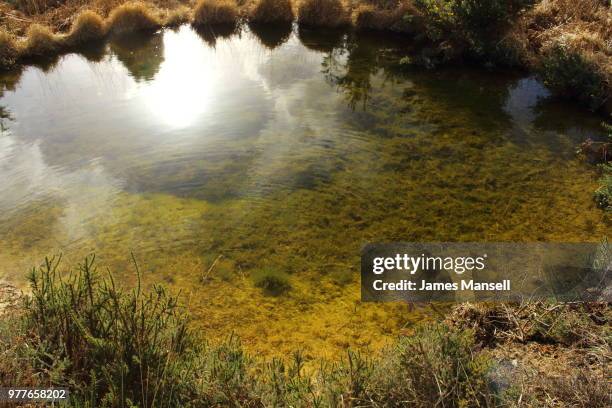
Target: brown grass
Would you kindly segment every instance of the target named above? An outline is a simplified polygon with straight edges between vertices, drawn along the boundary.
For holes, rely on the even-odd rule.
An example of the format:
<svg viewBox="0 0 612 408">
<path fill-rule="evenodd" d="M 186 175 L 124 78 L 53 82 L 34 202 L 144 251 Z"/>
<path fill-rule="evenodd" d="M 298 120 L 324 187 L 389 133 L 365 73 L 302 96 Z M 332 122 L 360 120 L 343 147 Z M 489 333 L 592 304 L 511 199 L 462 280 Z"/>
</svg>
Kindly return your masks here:
<svg viewBox="0 0 612 408">
<path fill-rule="evenodd" d="M 51 31 L 48 27 L 37 24 L 32 24 L 28 30 L 23 52 L 25 56 L 32 57 L 42 57 L 54 55 L 59 51 L 61 47 L 62 39 Z"/>
<path fill-rule="evenodd" d="M 189 8 L 185 6 L 180 6 L 174 9 L 166 11 L 166 13 L 163 19 L 165 26 L 170 27 L 177 27 L 190 21 L 191 16 L 191 12 Z"/>
<path fill-rule="evenodd" d="M 130 2 L 122 5 L 112 10 L 109 16 L 108 21 L 109 30 L 112 34 L 119 35 L 137 31 L 153 31 L 161 27 L 161 23 L 157 15 L 145 3 L 139 2 Z"/>
<path fill-rule="evenodd" d="M 196 5 L 194 11 L 193 24 L 199 26 L 205 25 L 220 24 L 235 25 L 239 19 L 239 12 L 238 7 L 233 0 L 200 0 Z"/>
<path fill-rule="evenodd" d="M 93 41 L 103 39 L 107 32 L 105 23 L 102 17 L 98 14 L 91 10 L 87 10 L 80 13 L 73 23 L 71 29 L 66 38 L 67 43 L 72 46 L 81 45 Z"/>
<path fill-rule="evenodd" d="M 360 4 L 355 10 L 353 14 L 353 24 L 357 29 L 364 30 L 370 29 L 373 30 L 387 30 L 397 32 L 411 33 L 416 31 L 415 24 L 406 21 L 405 16 L 409 15 L 413 16 L 417 14 L 410 2 L 403 2 L 394 7 L 389 9 L 379 8 L 371 4 Z"/>
<path fill-rule="evenodd" d="M 15 40 L 13 36 L 5 31 L 0 29 L 0 68 L 6 68 L 12 66 L 17 60 L 19 51 Z"/>
<path fill-rule="evenodd" d="M 350 23 L 349 15 L 341 0 L 302 0 L 298 8 L 298 23 L 304 25 L 311 26 L 334 27 L 344 26 Z"/>
<path fill-rule="evenodd" d="M 291 0 L 259 0 L 255 5 L 249 14 L 250 21 L 258 23 L 289 23 L 293 21 L 295 17 Z"/>
</svg>

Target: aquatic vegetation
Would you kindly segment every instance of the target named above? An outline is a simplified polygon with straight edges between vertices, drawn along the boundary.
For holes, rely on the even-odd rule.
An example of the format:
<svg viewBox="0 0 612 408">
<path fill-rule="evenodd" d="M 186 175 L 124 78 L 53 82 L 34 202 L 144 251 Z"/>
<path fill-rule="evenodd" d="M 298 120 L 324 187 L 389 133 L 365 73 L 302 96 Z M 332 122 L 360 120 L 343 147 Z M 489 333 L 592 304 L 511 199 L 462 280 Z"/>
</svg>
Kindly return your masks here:
<svg viewBox="0 0 612 408">
<path fill-rule="evenodd" d="M 197 26 L 218 24 L 235 25 L 238 21 L 240 17 L 238 7 L 233 0 L 199 0 L 196 4 L 194 9 L 193 24 Z"/>
<path fill-rule="evenodd" d="M 295 17 L 291 0 L 258 0 L 255 4 L 249 14 L 249 20 L 258 23 L 289 23 L 293 21 Z"/>
<path fill-rule="evenodd" d="M 102 17 L 94 11 L 86 10 L 79 14 L 72 24 L 71 29 L 66 38 L 66 41 L 72 46 L 82 45 L 91 42 L 103 39 L 107 33 L 105 23 Z"/>
<path fill-rule="evenodd" d="M 34 24 L 29 27 L 26 40 L 24 44 L 23 55 L 30 57 L 47 57 L 52 56 L 58 52 L 62 45 L 60 37 L 53 33 L 48 27 L 37 24 Z"/>
<path fill-rule="evenodd" d="M 114 35 L 123 35 L 129 33 L 141 31 L 153 31 L 159 28 L 162 24 L 147 4 L 140 2 L 129 2 L 113 9 L 108 18 L 108 25 L 110 33 Z"/>
<path fill-rule="evenodd" d="M 329 27 L 338 27 L 350 24 L 349 15 L 341 0 L 302 0 L 298 6 L 298 21 L 299 25 Z"/>
<path fill-rule="evenodd" d="M 291 289 L 290 279 L 289 275 L 279 270 L 271 268 L 257 270 L 252 272 L 252 279 L 255 286 L 261 288 L 267 294 L 275 296 L 278 296 Z"/>
<path fill-rule="evenodd" d="M 13 36 L 0 28 L 0 68 L 10 67 L 15 63 L 18 57 L 19 50 L 16 42 Z"/>
</svg>

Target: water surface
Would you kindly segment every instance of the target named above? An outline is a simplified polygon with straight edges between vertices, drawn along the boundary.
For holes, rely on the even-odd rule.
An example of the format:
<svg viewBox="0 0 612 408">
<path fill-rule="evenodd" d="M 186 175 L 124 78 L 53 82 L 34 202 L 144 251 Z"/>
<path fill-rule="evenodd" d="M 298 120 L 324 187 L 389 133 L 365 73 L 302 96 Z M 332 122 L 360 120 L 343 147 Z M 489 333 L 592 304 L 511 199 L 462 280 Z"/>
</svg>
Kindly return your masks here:
<svg viewBox="0 0 612 408">
<path fill-rule="evenodd" d="M 0 137 L 0 278 L 23 283 L 24 272 L 49 254 L 63 253 L 66 266 L 95 251 L 100 265 L 110 268 L 125 284 L 135 281 L 129 252 L 137 257 L 148 283 L 161 281 L 186 293 L 187 304 L 204 331 L 217 339 L 235 330 L 250 348 L 265 354 L 283 353 L 299 345 L 313 356 L 330 355 L 350 345 L 378 347 L 424 314 L 402 305 L 363 305 L 359 303 L 358 274 L 359 248 L 369 241 L 597 241 L 611 230 L 592 200 L 597 173 L 575 157 L 576 146 L 587 137 L 603 137 L 598 118 L 552 98 L 536 79 L 515 74 L 463 69 L 424 71 L 402 67 L 397 62 L 410 46 L 403 39 L 336 32 L 246 29 L 238 33 L 201 32 L 186 27 L 145 36 L 135 36 L 0 77 L 2 130 Z M 293 291 L 278 298 L 264 296 L 249 280 L 250 271 L 272 267 L 292 274 Z"/>
</svg>

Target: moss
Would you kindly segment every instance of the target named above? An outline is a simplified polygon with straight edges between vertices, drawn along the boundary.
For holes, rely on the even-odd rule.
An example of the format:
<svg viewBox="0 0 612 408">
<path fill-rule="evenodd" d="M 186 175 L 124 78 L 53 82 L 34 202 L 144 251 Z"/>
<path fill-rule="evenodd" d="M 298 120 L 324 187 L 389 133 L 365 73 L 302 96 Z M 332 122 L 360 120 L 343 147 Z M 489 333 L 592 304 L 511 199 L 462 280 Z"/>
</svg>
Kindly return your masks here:
<svg viewBox="0 0 612 408">
<path fill-rule="evenodd" d="M 146 4 L 141 2 L 130 2 L 117 7 L 110 13 L 108 20 L 109 31 L 115 35 L 121 35 L 133 32 L 142 31 L 154 31 L 162 25 L 158 18 Z"/>
<path fill-rule="evenodd" d="M 302 0 L 298 7 L 298 23 L 302 25 L 311 26 L 336 27 L 347 25 L 350 23 L 349 15 L 341 0 Z"/>
<path fill-rule="evenodd" d="M 24 46 L 24 55 L 31 57 L 47 57 L 55 55 L 61 48 L 62 44 L 61 38 L 53 33 L 48 27 L 37 24 L 34 24 L 30 26 L 26 35 L 27 37 Z"/>
<path fill-rule="evenodd" d="M 237 24 L 239 17 L 239 12 L 236 3 L 232 0 L 199 0 L 194 9 L 193 24 L 197 26 L 218 24 L 233 25 Z"/>
<path fill-rule="evenodd" d="M 259 0 L 254 6 L 249 15 L 249 20 L 258 23 L 289 23 L 293 21 L 295 17 L 291 0 Z"/>
<path fill-rule="evenodd" d="M 6 68 L 10 67 L 15 64 L 19 55 L 19 50 L 16 42 L 13 36 L 5 31 L 0 29 L 0 68 Z"/>
<path fill-rule="evenodd" d="M 66 40 L 70 46 L 75 46 L 82 45 L 94 41 L 100 40 L 105 37 L 107 31 L 105 23 L 101 16 L 93 11 L 87 10 L 79 14 L 73 23 L 70 31 L 67 36 Z"/>
</svg>

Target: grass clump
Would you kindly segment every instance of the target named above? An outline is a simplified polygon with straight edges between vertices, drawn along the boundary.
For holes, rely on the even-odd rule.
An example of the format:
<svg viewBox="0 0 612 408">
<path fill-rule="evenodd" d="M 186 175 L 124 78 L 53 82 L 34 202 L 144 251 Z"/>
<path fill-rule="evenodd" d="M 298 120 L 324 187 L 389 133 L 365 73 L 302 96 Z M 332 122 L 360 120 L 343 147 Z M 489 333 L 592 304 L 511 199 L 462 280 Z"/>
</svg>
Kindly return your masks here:
<svg viewBox="0 0 612 408">
<path fill-rule="evenodd" d="M 161 24 L 158 18 L 146 4 L 139 2 L 131 2 L 119 6 L 112 10 L 108 19 L 109 31 L 116 36 L 138 31 L 153 31 L 160 28 Z"/>
<path fill-rule="evenodd" d="M 407 33 L 413 33 L 417 31 L 417 26 L 414 20 L 415 11 L 411 4 L 407 2 L 403 2 L 393 8 L 379 8 L 372 4 L 364 3 L 359 5 L 355 10 L 353 14 L 353 25 L 360 30 L 386 30 Z"/>
<path fill-rule="evenodd" d="M 176 8 L 168 11 L 167 12 L 164 18 L 164 25 L 168 27 L 177 27 L 190 21 L 190 13 L 191 13 L 189 8 L 185 6 L 180 6 Z"/>
<path fill-rule="evenodd" d="M 236 3 L 232 0 L 201 0 L 195 5 L 193 20 L 193 24 L 197 26 L 218 24 L 229 25 L 236 25 L 239 19 L 239 11 Z"/>
<path fill-rule="evenodd" d="M 16 42 L 13 36 L 5 31 L 0 29 L 0 68 L 6 68 L 10 67 L 15 64 L 19 55 L 19 50 Z"/>
<path fill-rule="evenodd" d="M 252 278 L 255 286 L 263 289 L 264 293 L 274 296 L 278 296 L 291 289 L 290 278 L 286 273 L 275 269 L 262 269 L 253 273 Z"/>
<path fill-rule="evenodd" d="M 257 23 L 291 23 L 295 17 L 291 0 L 259 0 L 254 6 L 249 15 L 250 21 Z"/>
<path fill-rule="evenodd" d="M 349 24 L 350 21 L 348 13 L 341 0 L 304 0 L 300 2 L 298 9 L 298 23 L 302 25 L 311 26 L 334 27 L 339 27 Z"/>
<path fill-rule="evenodd" d="M 27 31 L 27 38 L 24 45 L 24 55 L 31 57 L 43 57 L 52 56 L 60 50 L 61 46 L 61 39 L 51 31 L 48 27 L 37 24 L 32 24 Z"/>
<path fill-rule="evenodd" d="M 102 17 L 98 14 L 90 10 L 86 10 L 79 14 L 73 23 L 70 31 L 67 36 L 67 41 L 70 45 L 74 46 L 86 44 L 86 43 L 100 40 L 106 36 L 106 26 Z"/>
</svg>

